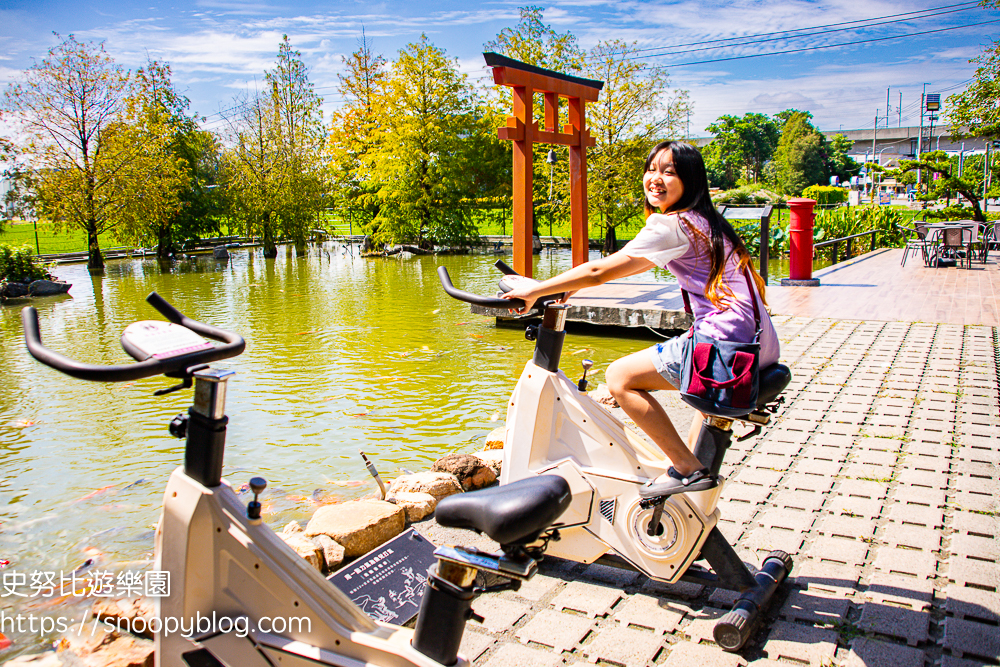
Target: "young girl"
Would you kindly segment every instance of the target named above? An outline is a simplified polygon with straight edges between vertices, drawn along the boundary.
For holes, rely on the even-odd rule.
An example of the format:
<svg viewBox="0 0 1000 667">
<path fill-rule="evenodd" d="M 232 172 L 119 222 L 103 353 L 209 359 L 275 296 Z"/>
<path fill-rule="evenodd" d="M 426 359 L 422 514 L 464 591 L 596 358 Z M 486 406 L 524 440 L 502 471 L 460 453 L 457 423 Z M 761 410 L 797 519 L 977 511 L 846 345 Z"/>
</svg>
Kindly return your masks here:
<svg viewBox="0 0 1000 667">
<path fill-rule="evenodd" d="M 646 271 L 655 266 L 667 268 L 690 295 L 697 330 L 720 340 L 752 342 L 757 331 L 751 298 L 757 299 L 760 316 L 760 369 L 779 361 L 779 341 L 763 303 L 764 282 L 753 268 L 750 255 L 731 225 L 717 212 L 709 196 L 707 178 L 701 154 L 690 144 L 666 141 L 654 147 L 647 158 L 643 180 L 647 221 L 638 235 L 615 254 L 575 267 L 544 282 L 528 282 L 502 295 L 507 299 L 522 299 L 526 305 L 517 312 L 528 312 L 540 295 L 575 291 Z M 644 498 L 712 488 L 718 483 L 691 452 L 704 415 L 696 415 L 684 443 L 662 406 L 648 393 L 653 390 L 676 390 L 680 384 L 683 335 L 612 362 L 606 373 L 608 389 L 628 415 L 663 451 L 673 464 L 665 474 L 647 483 L 639 492 Z M 752 278 L 753 290 L 746 278 L 747 272 Z"/>
</svg>

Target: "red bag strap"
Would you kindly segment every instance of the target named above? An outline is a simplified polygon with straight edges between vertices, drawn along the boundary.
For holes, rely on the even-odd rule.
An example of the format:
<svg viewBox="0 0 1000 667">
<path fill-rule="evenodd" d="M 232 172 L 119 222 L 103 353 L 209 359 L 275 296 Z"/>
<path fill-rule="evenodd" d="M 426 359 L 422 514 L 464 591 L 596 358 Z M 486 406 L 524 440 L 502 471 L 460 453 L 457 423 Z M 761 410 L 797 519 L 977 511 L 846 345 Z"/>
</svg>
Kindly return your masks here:
<svg viewBox="0 0 1000 667">
<path fill-rule="evenodd" d="M 761 320 L 757 303 L 756 292 L 752 283 L 747 266 L 744 266 L 743 272 L 748 288 L 752 303 L 755 319 L 756 328 L 759 330 Z M 693 311 L 691 307 L 689 297 L 687 291 L 681 288 L 682 296 L 686 313 L 693 316 Z"/>
</svg>

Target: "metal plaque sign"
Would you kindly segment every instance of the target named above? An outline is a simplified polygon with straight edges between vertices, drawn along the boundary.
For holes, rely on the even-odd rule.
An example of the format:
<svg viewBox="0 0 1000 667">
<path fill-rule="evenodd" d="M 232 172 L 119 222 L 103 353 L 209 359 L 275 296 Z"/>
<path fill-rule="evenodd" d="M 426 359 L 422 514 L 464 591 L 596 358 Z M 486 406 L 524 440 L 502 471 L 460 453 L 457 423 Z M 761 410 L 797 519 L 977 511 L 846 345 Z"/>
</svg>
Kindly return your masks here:
<svg viewBox="0 0 1000 667">
<path fill-rule="evenodd" d="M 417 615 L 423 594 L 429 568 L 435 561 L 434 554 L 435 546 L 426 538 L 410 528 L 392 540 L 380 546 L 342 568 L 327 578 L 346 594 L 374 620 L 402 625 Z"/>
</svg>

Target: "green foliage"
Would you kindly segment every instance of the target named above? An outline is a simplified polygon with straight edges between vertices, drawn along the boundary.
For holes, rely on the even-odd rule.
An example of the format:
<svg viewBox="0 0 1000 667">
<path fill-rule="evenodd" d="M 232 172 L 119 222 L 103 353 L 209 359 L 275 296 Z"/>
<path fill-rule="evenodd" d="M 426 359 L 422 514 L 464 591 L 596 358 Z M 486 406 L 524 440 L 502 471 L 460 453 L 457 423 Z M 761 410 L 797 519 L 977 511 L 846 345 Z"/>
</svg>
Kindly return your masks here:
<svg viewBox="0 0 1000 667">
<path fill-rule="evenodd" d="M 1000 75 L 1000 41 L 994 41 L 980 56 L 968 62 L 978 63 L 973 82 L 964 91 L 948 98 L 949 111 L 948 116 L 952 133 L 957 137 L 995 137 L 1000 135 Z"/>
<path fill-rule="evenodd" d="M 783 194 L 799 195 L 806 186 L 825 183 L 828 178 L 828 169 L 825 163 L 825 138 L 809 121 L 810 115 L 803 112 L 792 112 L 787 116 L 774 158 L 776 169 L 777 184 Z"/>
<path fill-rule="evenodd" d="M 765 164 L 771 159 L 777 147 L 781 132 L 778 123 L 764 114 L 756 113 L 748 113 L 740 117 L 728 115 L 721 116 L 705 129 L 715 135 L 711 145 L 715 147 L 706 156 L 712 163 L 710 169 L 722 183 L 731 186 L 744 177 L 749 181 L 757 183 L 763 177 Z"/>
<path fill-rule="evenodd" d="M 752 186 L 743 186 L 718 193 L 712 197 L 713 201 L 717 206 L 726 205 L 754 205 L 775 204 L 785 201 L 783 197 L 773 192 Z"/>
<path fill-rule="evenodd" d="M 578 44 L 577 38 L 570 32 L 561 34 L 554 31 L 552 27 L 543 22 L 543 8 L 536 6 L 519 7 L 521 20 L 515 28 L 502 28 L 496 39 L 484 44 L 484 50 L 495 52 L 526 63 L 561 72 L 578 72 L 583 69 L 585 54 Z"/>
<path fill-rule="evenodd" d="M 920 160 L 901 160 L 898 168 L 893 170 L 885 170 L 875 167 L 876 170 L 884 171 L 891 177 L 900 179 L 905 173 L 924 169 L 924 173 L 937 173 L 938 177 L 929 180 L 930 191 L 928 195 L 929 200 L 943 198 L 947 193 L 958 192 L 970 202 L 973 213 L 970 218 L 981 222 L 985 221 L 980 202 L 982 187 L 981 183 L 982 173 L 974 180 L 976 175 L 971 163 L 962 176 L 958 176 L 957 164 L 945 151 L 934 151 L 921 154 Z"/>
<path fill-rule="evenodd" d="M 833 186 L 812 185 L 803 189 L 802 196 L 816 201 L 818 206 L 825 206 L 846 203 L 848 199 L 848 192 L 845 188 Z"/>
<path fill-rule="evenodd" d="M 855 206 L 853 207 L 842 207 L 820 212 L 816 217 L 814 223 L 814 241 L 820 241 L 834 239 L 876 230 L 876 243 L 878 247 L 893 247 L 899 244 L 902 237 L 896 225 L 903 224 L 904 218 L 900 210 L 884 206 Z"/>
<path fill-rule="evenodd" d="M 26 246 L 16 247 L 5 244 L 0 244 L 0 280 L 19 282 L 29 282 L 41 279 L 51 279 L 50 275 L 44 267 L 35 262 L 31 248 Z"/>
</svg>

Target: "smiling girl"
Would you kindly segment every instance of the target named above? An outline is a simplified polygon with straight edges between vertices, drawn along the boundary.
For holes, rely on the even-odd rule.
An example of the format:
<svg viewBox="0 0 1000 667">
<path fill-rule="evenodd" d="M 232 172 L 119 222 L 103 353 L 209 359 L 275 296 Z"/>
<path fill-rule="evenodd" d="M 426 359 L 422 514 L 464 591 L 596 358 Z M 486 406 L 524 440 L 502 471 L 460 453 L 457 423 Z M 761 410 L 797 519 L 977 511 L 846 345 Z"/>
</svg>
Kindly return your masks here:
<svg viewBox="0 0 1000 667">
<path fill-rule="evenodd" d="M 575 267 L 543 282 L 528 281 L 501 296 L 508 299 L 522 299 L 526 304 L 519 312 L 528 312 L 539 296 L 566 291 L 568 297 L 577 290 L 643 272 L 657 266 L 668 269 L 690 295 L 697 330 L 719 340 L 748 343 L 753 341 L 757 330 L 752 299 L 757 299 L 760 316 L 760 369 L 779 361 L 779 343 L 763 299 L 764 283 L 753 267 L 749 252 L 730 224 L 717 212 L 709 197 L 707 177 L 701 153 L 689 144 L 666 141 L 654 147 L 647 158 L 643 178 L 646 220 L 643 230 L 619 252 Z M 705 415 L 695 415 L 685 444 L 663 408 L 648 392 L 655 390 L 676 390 L 680 384 L 683 335 L 612 362 L 606 373 L 607 387 L 629 417 L 660 447 L 673 464 L 665 474 L 647 483 L 639 493 L 645 498 L 713 488 L 718 483 L 690 451 Z"/>
</svg>

